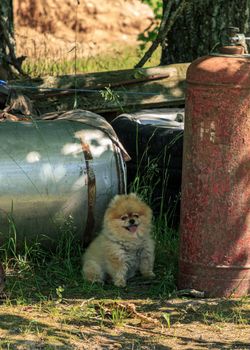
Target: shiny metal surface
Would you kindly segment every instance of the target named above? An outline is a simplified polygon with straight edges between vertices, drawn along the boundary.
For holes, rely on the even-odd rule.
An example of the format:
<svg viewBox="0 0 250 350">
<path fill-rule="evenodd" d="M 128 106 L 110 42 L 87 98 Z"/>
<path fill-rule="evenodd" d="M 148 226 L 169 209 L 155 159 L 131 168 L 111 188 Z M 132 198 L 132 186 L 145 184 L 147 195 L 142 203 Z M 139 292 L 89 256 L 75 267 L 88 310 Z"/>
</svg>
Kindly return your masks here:
<svg viewBox="0 0 250 350">
<path fill-rule="evenodd" d="M 146 109 L 131 113 L 123 113 L 117 117 L 125 116 L 135 121 L 139 124 L 148 125 L 153 125 L 161 127 L 169 127 L 173 128 L 184 129 L 184 108 L 162 108 L 158 109 Z"/>
<path fill-rule="evenodd" d="M 26 238 L 32 241 L 38 237 L 39 242 L 44 235 L 52 239 L 56 239 L 60 228 L 65 221 L 72 216 L 77 236 L 87 243 L 100 225 L 104 211 L 110 199 L 116 194 L 125 190 L 125 166 L 118 147 L 114 147 L 109 137 L 102 131 L 75 121 L 61 120 L 63 121 L 9 122 L 0 123 L 0 220 L 1 244 L 7 238 L 12 224 L 16 227 L 19 245 Z"/>
</svg>

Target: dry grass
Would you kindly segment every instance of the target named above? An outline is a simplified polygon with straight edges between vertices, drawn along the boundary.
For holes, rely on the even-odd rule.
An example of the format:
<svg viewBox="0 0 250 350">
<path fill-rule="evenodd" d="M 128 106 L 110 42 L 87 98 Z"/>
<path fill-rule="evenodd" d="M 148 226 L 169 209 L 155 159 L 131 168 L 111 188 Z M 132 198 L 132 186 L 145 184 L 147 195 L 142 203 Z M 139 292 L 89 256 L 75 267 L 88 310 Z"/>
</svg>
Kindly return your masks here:
<svg viewBox="0 0 250 350">
<path fill-rule="evenodd" d="M 74 58 L 74 52 L 64 53 L 66 52 L 61 52 L 59 47 L 57 54 L 56 52 L 54 56 L 48 54 L 45 48 L 41 47 L 24 61 L 23 68 L 26 73 L 32 77 L 36 77 L 48 75 L 55 75 L 53 76 L 68 74 L 93 72 L 108 71 L 133 68 L 142 56 L 144 52 L 134 46 L 132 47 L 111 47 L 104 52 L 100 52 L 94 55 L 91 54 L 87 56 L 79 50 L 76 53 L 76 61 Z M 159 49 L 148 63 L 148 66 L 155 66 L 159 65 L 160 59 L 160 51 Z"/>
</svg>

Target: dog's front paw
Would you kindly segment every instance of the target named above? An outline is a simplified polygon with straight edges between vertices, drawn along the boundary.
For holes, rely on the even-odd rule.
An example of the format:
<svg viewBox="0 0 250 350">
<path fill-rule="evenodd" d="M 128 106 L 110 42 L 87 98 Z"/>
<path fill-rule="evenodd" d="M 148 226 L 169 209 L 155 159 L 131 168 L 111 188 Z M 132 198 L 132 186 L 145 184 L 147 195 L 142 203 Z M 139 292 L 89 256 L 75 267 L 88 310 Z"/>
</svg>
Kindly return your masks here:
<svg viewBox="0 0 250 350">
<path fill-rule="evenodd" d="M 114 285 L 118 287 L 125 287 L 126 285 L 126 280 L 123 278 L 119 277 L 119 278 L 114 279 Z"/>
<path fill-rule="evenodd" d="M 151 279 L 154 279 L 156 277 L 153 271 L 146 271 L 142 273 L 143 277 Z"/>
</svg>

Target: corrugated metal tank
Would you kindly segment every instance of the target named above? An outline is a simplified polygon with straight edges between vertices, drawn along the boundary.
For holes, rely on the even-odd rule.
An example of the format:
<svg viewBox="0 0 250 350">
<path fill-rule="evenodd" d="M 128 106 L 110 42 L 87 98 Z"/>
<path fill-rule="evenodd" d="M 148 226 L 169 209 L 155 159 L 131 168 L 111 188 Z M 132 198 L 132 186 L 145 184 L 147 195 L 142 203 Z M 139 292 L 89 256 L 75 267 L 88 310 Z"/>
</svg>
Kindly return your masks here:
<svg viewBox="0 0 250 350">
<path fill-rule="evenodd" d="M 25 237 L 30 241 L 37 239 L 42 241 L 46 235 L 50 241 L 57 238 L 58 229 L 71 215 L 78 236 L 85 244 L 89 242 L 100 225 L 106 207 L 109 201 L 115 194 L 124 192 L 126 185 L 126 167 L 120 150 L 102 129 L 79 122 L 66 120 L 48 121 L 41 120 L 28 122 L 11 122 L 7 121 L 0 124 L 0 217 L 1 244 L 6 240 L 13 224 L 17 231 L 18 243 L 22 244 Z"/>
</svg>

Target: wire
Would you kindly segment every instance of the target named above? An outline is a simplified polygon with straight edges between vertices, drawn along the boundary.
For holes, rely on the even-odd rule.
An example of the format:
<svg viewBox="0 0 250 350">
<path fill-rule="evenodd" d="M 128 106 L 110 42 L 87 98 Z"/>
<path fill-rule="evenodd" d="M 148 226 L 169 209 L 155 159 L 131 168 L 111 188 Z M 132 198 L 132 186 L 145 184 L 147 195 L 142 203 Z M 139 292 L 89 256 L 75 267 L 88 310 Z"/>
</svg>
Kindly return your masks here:
<svg viewBox="0 0 250 350">
<path fill-rule="evenodd" d="M 39 87 L 39 88 L 31 86 L 17 85 L 8 85 L 9 88 L 12 88 L 18 90 L 33 90 L 37 91 L 38 90 L 49 91 L 53 92 L 54 91 L 58 91 L 73 92 L 71 93 L 77 92 L 96 93 L 101 94 L 99 93 L 103 90 L 90 89 L 88 89 L 76 88 L 78 89 L 72 88 L 67 89 L 63 88 L 53 88 Z M 120 90 L 115 90 L 113 91 L 117 94 L 133 95 L 137 95 L 144 96 L 142 95 L 149 96 L 159 96 L 160 94 L 161 93 L 147 92 L 128 91 Z"/>
</svg>

